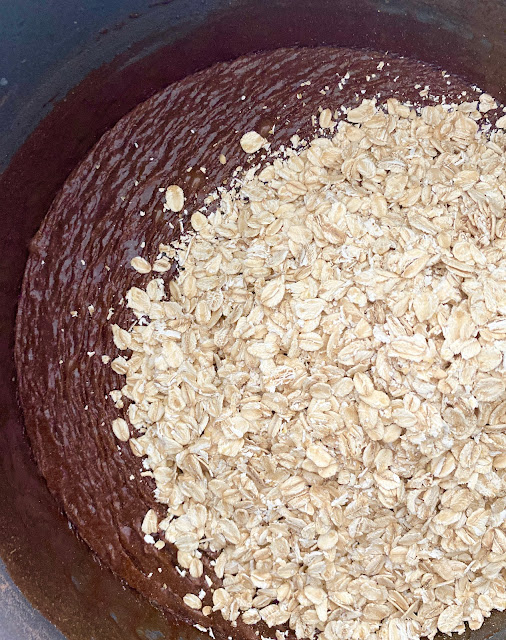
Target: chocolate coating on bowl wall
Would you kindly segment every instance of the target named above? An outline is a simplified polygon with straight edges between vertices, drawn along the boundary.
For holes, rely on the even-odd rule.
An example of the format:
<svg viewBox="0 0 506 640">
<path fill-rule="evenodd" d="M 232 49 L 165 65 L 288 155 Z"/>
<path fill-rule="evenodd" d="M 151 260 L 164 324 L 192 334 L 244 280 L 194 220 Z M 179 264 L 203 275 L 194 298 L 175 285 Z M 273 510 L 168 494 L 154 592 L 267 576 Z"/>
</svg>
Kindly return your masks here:
<svg viewBox="0 0 506 640">
<path fill-rule="evenodd" d="M 241 135 L 252 128 L 266 135 L 275 150 L 297 132 L 301 137 L 314 135 L 311 117 L 321 108 L 357 105 L 364 97 L 390 97 L 432 104 L 430 97 L 422 100 L 413 85 L 430 86 L 430 95 L 446 95 L 447 102 L 458 101 L 463 90 L 475 95 L 468 85 L 452 77 L 450 86 L 438 69 L 413 61 L 346 49 L 281 49 L 218 65 L 180 81 L 140 105 L 106 133 L 64 185 L 32 243 L 18 314 L 16 353 L 20 393 L 27 428 L 38 464 L 51 490 L 84 540 L 102 561 L 129 584 L 165 610 L 173 618 L 213 627 L 216 637 L 254 638 L 256 629 L 240 623 L 234 629 L 218 613 L 208 617 L 185 606 L 181 598 L 187 593 L 198 593 L 202 586 L 208 594 L 203 604 L 212 604 L 207 583 L 182 576 L 175 570 L 175 550 L 169 544 L 160 552 L 144 542 L 139 525 L 150 506 L 162 514 L 164 509 L 154 501 L 152 479 L 141 477 L 141 463 L 127 445 L 116 441 L 109 424 L 120 414 L 106 394 L 112 388 L 121 388 L 124 379 L 101 362 L 101 355 L 115 356 L 118 352 L 112 341 L 110 322 L 128 326 L 134 318 L 121 301 L 130 286 L 145 286 L 152 276 L 140 276 L 130 266 L 130 260 L 138 254 L 151 260 L 157 255 L 159 243 L 174 240 L 180 234 L 178 216 L 163 211 L 164 194 L 159 190 L 174 183 L 184 188 L 188 210 L 202 205 L 205 195 L 230 178 L 233 168 L 249 161 L 238 143 Z M 224 166 L 218 161 L 221 153 L 228 159 Z M 380 72 L 377 67 L 382 60 L 386 64 Z M 338 87 L 347 72 L 351 76 Z M 107 322 L 108 309 L 115 309 Z"/>
</svg>

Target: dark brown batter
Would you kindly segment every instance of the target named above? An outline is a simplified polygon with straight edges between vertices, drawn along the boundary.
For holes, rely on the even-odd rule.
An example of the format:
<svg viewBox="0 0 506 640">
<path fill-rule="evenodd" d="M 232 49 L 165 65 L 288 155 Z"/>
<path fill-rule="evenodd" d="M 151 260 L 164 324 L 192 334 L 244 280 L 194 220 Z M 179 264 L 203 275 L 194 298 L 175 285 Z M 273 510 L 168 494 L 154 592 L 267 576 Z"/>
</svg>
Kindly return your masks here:
<svg viewBox="0 0 506 640">
<path fill-rule="evenodd" d="M 431 97 L 420 98 L 419 91 L 429 84 L 431 95 L 446 95 L 447 102 L 475 99 L 478 95 L 461 81 L 444 77 L 441 71 L 420 63 L 379 54 L 340 49 L 289 49 L 244 57 L 232 63 L 220 64 L 177 83 L 137 107 L 104 136 L 66 182 L 31 245 L 18 316 L 16 354 L 21 399 L 27 428 L 40 469 L 77 531 L 103 563 L 174 618 L 213 627 L 216 637 L 253 638 L 257 630 L 239 623 L 234 630 L 218 613 L 208 618 L 184 606 L 181 596 L 199 591 L 198 581 L 180 576 L 175 567 L 175 551 L 169 545 L 160 552 L 144 542 L 140 527 L 144 514 L 150 506 L 162 512 L 153 497 L 154 482 L 141 476 L 141 464 L 126 445 L 116 440 L 109 425 L 119 413 L 106 393 L 124 383 L 101 359 L 102 355 L 116 356 L 109 323 L 126 326 L 133 317 L 122 305 L 122 295 L 133 285 L 144 286 L 151 276 L 141 276 L 130 267 L 130 259 L 139 254 L 152 261 L 161 242 L 171 242 L 179 233 L 179 224 L 162 210 L 163 196 L 159 189 L 175 183 L 184 188 L 188 208 L 202 205 L 205 195 L 228 179 L 236 166 L 248 160 L 238 144 L 241 134 L 253 129 L 266 136 L 275 150 L 297 132 L 302 137 L 314 134 L 311 116 L 321 108 L 357 105 L 364 97 L 395 98 L 433 105 Z M 220 153 L 227 157 L 226 165 L 219 164 Z"/>
</svg>

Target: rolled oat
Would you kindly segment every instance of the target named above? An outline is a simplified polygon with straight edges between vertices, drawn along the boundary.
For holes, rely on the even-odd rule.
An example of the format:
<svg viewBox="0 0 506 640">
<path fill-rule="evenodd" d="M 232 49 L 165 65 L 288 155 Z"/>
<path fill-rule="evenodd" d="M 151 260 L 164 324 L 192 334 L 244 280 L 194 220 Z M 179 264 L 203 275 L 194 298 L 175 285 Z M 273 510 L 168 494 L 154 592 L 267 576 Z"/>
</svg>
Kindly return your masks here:
<svg viewBox="0 0 506 640">
<path fill-rule="evenodd" d="M 232 622 L 240 617 L 248 624 L 288 625 L 298 638 L 394 640 L 418 638 L 479 628 L 492 609 L 506 608 L 506 434 L 506 257 L 506 144 L 503 132 L 483 133 L 465 105 L 425 107 L 419 112 L 390 98 L 386 111 L 366 100 L 337 125 L 332 138 L 315 137 L 309 144 L 250 170 L 234 189 L 220 189 L 215 210 L 191 214 L 192 231 L 165 254 L 179 263 L 179 275 L 170 283 L 155 279 L 150 290 L 130 289 L 126 301 L 139 322 L 129 331 L 113 324 L 115 346 L 129 354 L 113 361 L 113 367 L 127 378 L 121 393 L 129 403 L 127 413 L 134 432 L 129 445 L 155 477 L 157 501 L 166 506 L 167 515 L 160 524 L 152 510 L 145 516 L 142 530 L 176 545 L 179 560 L 195 577 L 203 574 L 200 552 L 216 553 L 215 574 L 222 584 L 212 593 L 213 609 Z M 246 153 L 258 151 L 267 141 L 254 131 L 240 139 Z M 112 425 L 117 438 L 128 440 L 128 424 L 119 417 Z M 187 593 L 183 602 L 196 610 L 203 605 L 198 597 Z M 480 100 L 481 113 L 496 107 L 487 95 Z M 172 193 L 169 208 L 180 211 L 183 205 Z M 331 125 L 327 109 L 320 114 L 320 126 Z"/>
</svg>

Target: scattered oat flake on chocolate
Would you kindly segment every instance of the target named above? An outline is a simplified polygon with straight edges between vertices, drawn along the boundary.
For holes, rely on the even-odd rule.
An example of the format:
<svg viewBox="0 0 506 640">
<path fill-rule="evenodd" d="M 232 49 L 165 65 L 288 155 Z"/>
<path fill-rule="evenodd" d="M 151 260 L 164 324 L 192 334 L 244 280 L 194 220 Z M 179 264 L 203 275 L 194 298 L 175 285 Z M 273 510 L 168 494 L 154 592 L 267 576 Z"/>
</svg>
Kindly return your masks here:
<svg viewBox="0 0 506 640">
<path fill-rule="evenodd" d="M 260 150 L 267 143 L 266 139 L 255 131 L 250 131 L 241 136 L 240 143 L 241 147 L 246 153 L 251 154 L 256 152 Z"/>
</svg>

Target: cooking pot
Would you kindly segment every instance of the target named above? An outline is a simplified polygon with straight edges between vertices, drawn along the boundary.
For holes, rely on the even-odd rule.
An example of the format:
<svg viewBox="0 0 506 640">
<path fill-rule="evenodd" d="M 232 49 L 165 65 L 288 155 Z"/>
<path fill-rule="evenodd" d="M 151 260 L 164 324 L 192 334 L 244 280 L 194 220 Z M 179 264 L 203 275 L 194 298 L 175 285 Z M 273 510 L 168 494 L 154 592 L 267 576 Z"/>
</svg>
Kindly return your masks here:
<svg viewBox="0 0 506 640">
<path fill-rule="evenodd" d="M 213 63 L 234 58 L 246 52 L 283 46 L 330 44 L 372 48 L 418 58 L 465 77 L 504 102 L 506 97 L 506 0 L 82 0 L 78 3 L 65 0 L 11 0 L 0 5 L 0 245 L 0 640 L 55 639 L 86 640 L 150 640 L 199 637 L 195 628 L 179 628 L 100 565 L 75 534 L 52 498 L 33 461 L 17 402 L 13 355 L 13 327 L 22 274 L 33 236 L 59 187 L 76 164 L 105 131 L 136 104 L 173 81 Z M 506 638 L 506 614 L 495 612 L 472 638 Z"/>
</svg>

